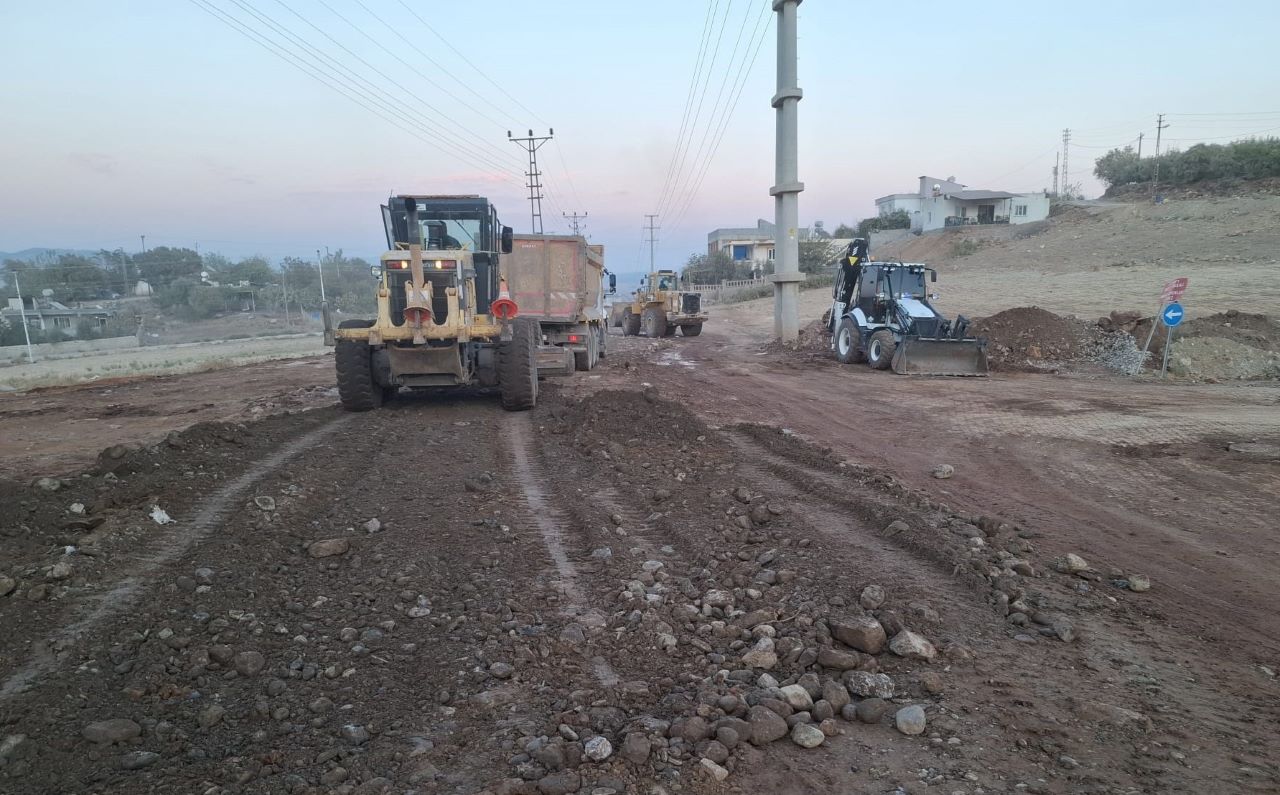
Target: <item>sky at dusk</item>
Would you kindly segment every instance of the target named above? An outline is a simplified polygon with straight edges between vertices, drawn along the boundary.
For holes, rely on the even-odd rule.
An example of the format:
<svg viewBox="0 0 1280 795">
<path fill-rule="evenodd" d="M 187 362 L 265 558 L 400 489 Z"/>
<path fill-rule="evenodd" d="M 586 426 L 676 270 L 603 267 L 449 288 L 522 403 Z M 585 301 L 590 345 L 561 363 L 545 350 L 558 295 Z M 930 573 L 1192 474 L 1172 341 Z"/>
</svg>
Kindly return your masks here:
<svg viewBox="0 0 1280 795">
<path fill-rule="evenodd" d="M 658 264 L 677 265 L 705 247 L 708 230 L 772 219 L 775 32 L 767 0 L 652 0 L 643 3 L 576 0 L 444 2 L 440 0 L 71 0 L 51 3 L 0 2 L 0 250 L 37 247 L 138 249 L 142 233 L 149 245 L 193 246 L 230 255 L 305 256 L 324 246 L 369 257 L 384 246 L 378 205 L 391 193 L 478 193 L 493 199 L 504 222 L 525 233 L 530 226 L 523 151 L 507 141 L 507 131 L 556 134 L 538 153 L 547 193 L 543 208 L 547 232 L 567 232 L 562 213 L 587 212 L 586 231 L 615 270 L 632 271 L 648 259 L 640 235 L 645 213 L 659 213 Z M 874 214 L 876 196 L 915 190 L 918 175 L 953 177 L 972 187 L 1017 191 L 1048 189 L 1063 127 L 1073 128 L 1069 178 L 1094 196 L 1102 189 L 1091 174 L 1093 158 L 1146 132 L 1144 154 L 1153 151 L 1156 113 L 1169 114 L 1165 139 L 1175 146 L 1280 130 L 1280 73 L 1272 44 L 1280 9 L 1274 2 L 1164 0 L 1059 4 L 857 3 L 846 0 L 807 0 L 800 7 L 801 222 L 847 223 Z M 702 79 L 689 91 L 705 29 L 709 31 Z M 672 166 L 682 127 L 691 143 Z M 289 59 L 298 58 L 329 85 L 299 70 Z M 245 32 L 276 42 L 271 52 Z"/>
</svg>

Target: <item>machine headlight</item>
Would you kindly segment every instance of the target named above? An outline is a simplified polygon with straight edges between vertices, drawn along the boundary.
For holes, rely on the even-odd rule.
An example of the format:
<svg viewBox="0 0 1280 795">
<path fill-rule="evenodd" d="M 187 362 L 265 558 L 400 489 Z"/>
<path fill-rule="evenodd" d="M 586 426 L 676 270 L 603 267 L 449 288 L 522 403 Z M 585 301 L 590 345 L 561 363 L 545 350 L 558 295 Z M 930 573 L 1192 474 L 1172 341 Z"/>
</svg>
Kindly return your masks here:
<svg viewBox="0 0 1280 795">
<path fill-rule="evenodd" d="M 372 265 L 370 269 L 371 275 L 375 278 L 381 278 L 381 265 Z"/>
</svg>

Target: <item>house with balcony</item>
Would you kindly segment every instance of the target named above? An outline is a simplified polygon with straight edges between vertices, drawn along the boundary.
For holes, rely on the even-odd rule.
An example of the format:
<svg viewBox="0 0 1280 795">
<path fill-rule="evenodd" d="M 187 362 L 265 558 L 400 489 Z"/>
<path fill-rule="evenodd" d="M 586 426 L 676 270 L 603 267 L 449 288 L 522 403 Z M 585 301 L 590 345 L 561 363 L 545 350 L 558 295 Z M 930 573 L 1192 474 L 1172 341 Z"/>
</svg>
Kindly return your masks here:
<svg viewBox="0 0 1280 795">
<path fill-rule="evenodd" d="M 956 181 L 954 176 L 943 179 L 920 175 L 917 193 L 890 194 L 875 200 L 879 215 L 886 215 L 902 210 L 911 218 L 911 230 L 918 233 L 951 227 L 996 224 L 1019 224 L 1048 219 L 1050 200 L 1047 192 L 1023 193 L 971 188 Z"/>
</svg>

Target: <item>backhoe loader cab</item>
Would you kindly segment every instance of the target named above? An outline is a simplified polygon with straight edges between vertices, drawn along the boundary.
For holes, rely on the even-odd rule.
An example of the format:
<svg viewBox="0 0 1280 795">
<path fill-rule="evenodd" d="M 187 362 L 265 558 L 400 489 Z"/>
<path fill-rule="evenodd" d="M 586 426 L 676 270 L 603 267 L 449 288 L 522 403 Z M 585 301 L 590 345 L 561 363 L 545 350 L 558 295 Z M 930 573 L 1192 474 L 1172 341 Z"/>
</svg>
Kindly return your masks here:
<svg viewBox="0 0 1280 795">
<path fill-rule="evenodd" d="M 837 359 L 843 363 L 865 362 L 875 369 L 892 369 L 899 373 L 943 375 L 985 375 L 988 371 L 985 340 L 968 337 L 969 320 L 961 316 L 950 322 L 931 305 L 928 284 L 936 281 L 937 272 L 920 263 L 868 261 L 868 247 L 865 239 L 855 239 L 841 263 L 833 292 L 833 303 L 828 322 Z"/>
<path fill-rule="evenodd" d="M 349 410 L 368 410 L 378 407 L 401 387 L 499 386 L 504 408 L 517 411 L 534 406 L 538 390 L 537 355 L 541 337 L 537 321 L 517 317 L 519 311 L 500 278 L 500 255 L 511 251 L 512 231 L 500 225 L 494 207 L 481 196 L 394 196 L 381 208 L 388 246 L 377 267 L 376 319 L 344 321 L 334 330 L 327 307 L 323 307 L 327 343 L 334 345 L 340 401 Z"/>
</svg>

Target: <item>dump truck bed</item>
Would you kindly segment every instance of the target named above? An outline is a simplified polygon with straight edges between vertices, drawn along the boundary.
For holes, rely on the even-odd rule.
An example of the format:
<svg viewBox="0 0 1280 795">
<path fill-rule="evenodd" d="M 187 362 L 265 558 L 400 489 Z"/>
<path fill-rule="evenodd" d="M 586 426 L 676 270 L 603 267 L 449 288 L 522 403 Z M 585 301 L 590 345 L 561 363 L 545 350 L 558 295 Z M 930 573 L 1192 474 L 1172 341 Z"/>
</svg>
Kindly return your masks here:
<svg viewBox="0 0 1280 795">
<path fill-rule="evenodd" d="M 582 237 L 553 235 L 515 235 L 512 253 L 502 258 L 502 271 L 521 316 L 535 317 L 544 322 L 561 323 L 578 323 L 605 318 L 600 302 L 602 286 L 603 247 L 589 245 Z"/>
</svg>

